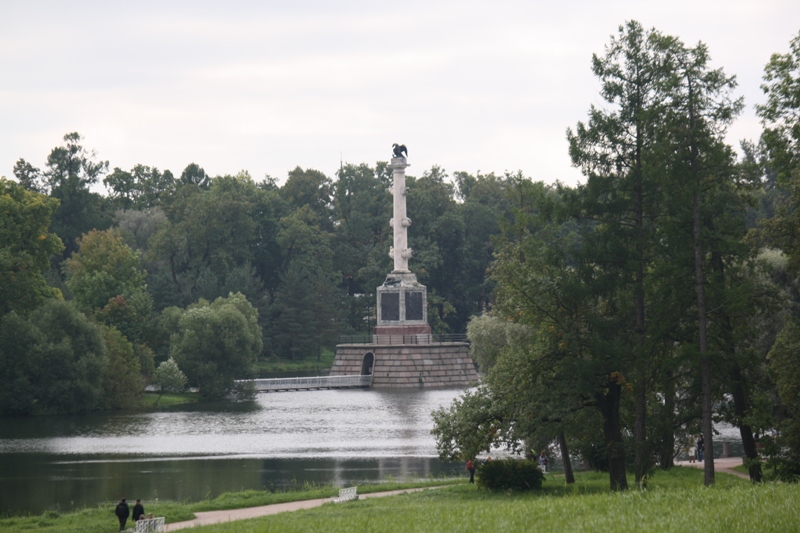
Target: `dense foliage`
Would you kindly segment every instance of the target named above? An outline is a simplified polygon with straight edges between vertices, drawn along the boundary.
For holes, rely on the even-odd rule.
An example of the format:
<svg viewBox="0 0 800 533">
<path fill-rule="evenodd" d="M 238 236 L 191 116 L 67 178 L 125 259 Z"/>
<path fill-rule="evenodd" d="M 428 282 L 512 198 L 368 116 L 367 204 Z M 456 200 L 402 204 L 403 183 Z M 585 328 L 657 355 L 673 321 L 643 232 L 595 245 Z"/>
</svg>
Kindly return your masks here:
<svg viewBox="0 0 800 533">
<path fill-rule="evenodd" d="M 479 487 L 495 490 L 508 490 L 523 491 L 541 489 L 544 475 L 534 460 L 522 460 L 506 459 L 490 461 L 483 463 L 478 470 L 477 483 Z"/>
<path fill-rule="evenodd" d="M 176 362 L 185 371 L 190 385 L 198 387 L 201 395 L 211 398 L 220 398 L 233 389 L 233 380 L 251 377 L 253 366 L 262 347 L 261 330 L 257 322 L 257 311 L 240 292 L 225 298 L 221 297 L 210 303 L 202 299 L 180 314 L 177 331 L 171 340 L 172 352 Z"/>
<path fill-rule="evenodd" d="M 58 297 L 58 291 L 48 285 L 44 276 L 49 266 L 50 257 L 63 249 L 60 238 L 48 228 L 58 204 L 57 200 L 29 191 L 15 183 L 0 177 L 0 316 L 12 311 L 25 312 L 34 309 L 46 298 Z"/>
<path fill-rule="evenodd" d="M 0 207 L 3 215 L 0 242 L 0 317 L 14 311 L 7 324 L 23 321 L 49 298 L 66 298 L 92 324 L 101 325 L 106 349 L 99 358 L 103 368 L 91 386 L 101 394 L 82 409 L 129 407 L 147 383 L 152 382 L 158 366 L 174 356 L 174 364 L 203 395 L 214 398 L 226 396 L 236 379 L 249 377 L 257 359 L 317 360 L 324 349 L 332 349 L 343 334 L 367 334 L 375 324 L 375 290 L 390 270 L 391 173 L 386 163 L 343 165 L 334 180 L 313 169 L 294 168 L 280 187 L 272 177 L 258 183 L 246 172 L 214 177 L 192 162 L 179 175 L 139 163 L 129 170 L 113 169 L 83 145 L 81 135 L 72 132 L 48 155 L 43 171 L 21 158 L 13 168 L 17 181 L 0 180 Z M 469 317 L 486 309 L 493 289 L 485 274 L 493 253 L 492 239 L 510 214 L 503 192 L 516 177 L 459 173 L 451 178 L 436 166 L 418 178 L 409 175 L 409 209 L 415 220 L 412 231 L 417 277 L 428 286 L 431 324 L 436 332 L 464 332 Z M 3 331 L 10 342 L 4 365 L 2 413 L 63 411 L 23 393 L 38 380 L 19 331 Z M 108 196 L 95 192 L 102 180 Z M 68 331 L 61 342 L 72 343 Z"/>
<path fill-rule="evenodd" d="M 102 328 L 91 322 L 70 303 L 50 298 L 26 318 L 13 312 L 3 317 L 0 323 L 0 374 L 2 381 L 0 404 L 1 414 L 29 414 L 37 412 L 79 413 L 93 410 L 102 407 L 104 376 L 108 372 L 106 381 L 110 387 L 116 377 L 128 368 L 109 368 Z"/>
<path fill-rule="evenodd" d="M 608 470 L 611 489 L 626 489 L 628 468 L 633 470 L 637 484 L 643 487 L 655 466 L 669 469 L 692 435 L 703 434 L 707 450 L 714 450 L 713 420 L 726 420 L 739 428 L 751 479 L 762 480 L 762 461 L 768 457 L 768 474 L 795 480 L 799 447 L 796 402 L 797 347 L 796 217 L 798 166 L 799 39 L 793 40 L 791 54 L 773 56 L 765 75 L 768 103 L 758 108 L 766 129 L 758 148 L 747 143 L 740 161 L 724 140 L 726 128 L 744 105 L 733 93 L 737 83 L 721 69 L 711 67 L 706 45 L 686 46 L 680 40 L 631 22 L 622 26 L 601 55 L 593 56 L 592 69 L 600 80 L 603 106 L 591 106 L 588 121 L 567 133 L 572 162 L 584 172 L 587 181 L 575 187 L 519 182 L 509 188 L 518 206 L 497 245 L 491 276 L 496 283 L 496 299 L 488 317 L 475 317 L 468 328 L 474 351 L 488 372 L 481 387 L 434 414 L 435 430 L 441 458 L 465 458 L 499 445 L 523 453 L 556 442 L 568 472 L 570 448 L 595 467 Z M 705 484 L 714 484 L 713 452 L 705 460 Z M 758 439 L 776 446 L 764 449 Z"/>
</svg>

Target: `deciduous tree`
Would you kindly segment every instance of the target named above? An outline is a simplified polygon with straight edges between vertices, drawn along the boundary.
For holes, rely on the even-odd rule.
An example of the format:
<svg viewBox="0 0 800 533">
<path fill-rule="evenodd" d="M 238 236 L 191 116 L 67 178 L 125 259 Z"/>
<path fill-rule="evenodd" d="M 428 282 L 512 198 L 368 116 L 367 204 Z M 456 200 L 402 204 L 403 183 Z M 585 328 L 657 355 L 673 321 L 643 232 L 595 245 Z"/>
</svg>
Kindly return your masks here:
<svg viewBox="0 0 800 533">
<path fill-rule="evenodd" d="M 60 291 L 48 286 L 43 274 L 48 270 L 51 256 L 58 253 L 63 249 L 63 245 L 57 235 L 48 230 L 53 215 L 58 205 L 57 201 L 41 194 L 27 190 L 22 186 L 0 177 L 0 316 L 13 310 L 23 313 L 31 311 L 47 298 L 60 297 Z"/>
<path fill-rule="evenodd" d="M 51 196 L 59 200 L 60 204 L 53 218 L 51 228 L 62 240 L 65 246 L 63 257 L 68 259 L 77 248 L 77 240 L 81 235 L 94 229 L 103 230 L 110 226 L 111 221 L 108 210 L 102 197 L 90 189 L 108 169 L 108 161 L 96 161 L 96 153 L 83 147 L 81 143 L 83 139 L 77 132 L 64 135 L 64 145 L 54 148 L 47 158 L 46 167 L 43 174 L 47 190 Z"/>
<path fill-rule="evenodd" d="M 135 406 L 139 396 L 143 392 L 145 383 L 140 374 L 140 366 L 139 361 L 135 354 L 133 346 L 120 331 L 113 327 L 103 327 L 103 335 L 106 353 L 106 362 L 102 378 L 103 392 L 103 406 L 107 409 L 117 409 L 130 408 Z"/>
<path fill-rule="evenodd" d="M 131 296 L 146 289 L 145 274 L 139 263 L 139 254 L 125 244 L 121 235 L 118 231 L 112 229 L 103 231 L 93 230 L 78 240 L 79 250 L 64 264 L 67 275 L 67 284 L 80 308 L 87 310 L 95 310 L 105 307 L 110 299 L 122 295 Z"/>
<path fill-rule="evenodd" d="M 178 326 L 178 332 L 171 341 L 171 352 L 176 361 L 185 371 L 191 385 L 199 387 L 200 394 L 209 398 L 221 398 L 233 389 L 235 379 L 244 379 L 250 376 L 257 358 L 262 349 L 261 329 L 258 323 L 258 313 L 242 294 L 236 293 L 224 298 L 218 298 L 212 303 L 202 300 L 192 305 L 182 314 Z"/>
</svg>

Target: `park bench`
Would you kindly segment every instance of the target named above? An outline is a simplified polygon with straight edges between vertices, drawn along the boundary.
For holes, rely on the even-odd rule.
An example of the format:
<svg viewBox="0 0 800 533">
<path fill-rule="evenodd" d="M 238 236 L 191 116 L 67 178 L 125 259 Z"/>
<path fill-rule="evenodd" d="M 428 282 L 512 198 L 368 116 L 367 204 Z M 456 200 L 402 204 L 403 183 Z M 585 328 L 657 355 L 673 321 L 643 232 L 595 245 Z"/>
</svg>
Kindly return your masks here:
<svg viewBox="0 0 800 533">
<path fill-rule="evenodd" d="M 136 522 L 136 533 L 165 532 L 165 517 L 156 517 L 150 519 L 142 518 Z"/>
<path fill-rule="evenodd" d="M 357 487 L 351 487 L 349 488 L 340 489 L 338 497 L 333 499 L 334 503 L 339 503 L 354 500 L 358 500 Z"/>
</svg>

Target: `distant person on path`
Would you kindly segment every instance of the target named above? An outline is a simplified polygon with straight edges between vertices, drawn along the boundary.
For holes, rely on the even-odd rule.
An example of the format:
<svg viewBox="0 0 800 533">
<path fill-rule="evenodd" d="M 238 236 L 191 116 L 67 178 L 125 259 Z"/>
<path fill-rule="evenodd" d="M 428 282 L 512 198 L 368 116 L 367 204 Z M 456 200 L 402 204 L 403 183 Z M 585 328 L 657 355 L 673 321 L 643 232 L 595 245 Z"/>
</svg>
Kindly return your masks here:
<svg viewBox="0 0 800 533">
<path fill-rule="evenodd" d="M 543 449 L 540 454 L 538 462 L 540 467 L 542 471 L 546 473 L 547 472 L 547 468 L 549 461 L 549 459 L 546 453 L 546 450 Z"/>
<path fill-rule="evenodd" d="M 132 518 L 134 522 L 144 518 L 145 511 L 140 499 L 137 499 L 135 504 L 133 508 Z"/>
<path fill-rule="evenodd" d="M 696 461 L 696 446 L 693 444 L 691 444 L 688 449 L 689 463 L 695 463 Z"/>
<path fill-rule="evenodd" d="M 700 435 L 697 441 L 697 460 L 699 461 L 703 461 L 704 459 L 704 440 L 703 435 Z"/>
<path fill-rule="evenodd" d="M 469 471 L 470 475 L 469 483 L 474 483 L 474 479 L 475 467 L 472 459 L 471 459 L 467 461 L 466 468 Z"/>
<path fill-rule="evenodd" d="M 130 515 L 130 510 L 125 498 L 122 498 L 120 502 L 116 507 L 115 513 L 118 518 L 120 526 L 119 532 L 124 531 L 127 520 Z"/>
</svg>

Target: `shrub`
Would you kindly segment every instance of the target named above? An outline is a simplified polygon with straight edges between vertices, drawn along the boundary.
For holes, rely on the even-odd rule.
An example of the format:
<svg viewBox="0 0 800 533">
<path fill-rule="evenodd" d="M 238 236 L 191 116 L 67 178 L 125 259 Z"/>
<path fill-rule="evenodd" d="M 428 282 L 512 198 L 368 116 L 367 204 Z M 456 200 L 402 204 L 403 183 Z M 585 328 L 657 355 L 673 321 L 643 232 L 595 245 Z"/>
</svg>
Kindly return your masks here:
<svg viewBox="0 0 800 533">
<path fill-rule="evenodd" d="M 540 489 L 543 481 L 544 475 L 535 461 L 525 460 L 506 459 L 486 462 L 479 467 L 477 482 L 478 486 L 487 488 L 491 490 L 500 490 L 509 489 L 523 491 L 527 490 Z"/>
<path fill-rule="evenodd" d="M 258 355 L 262 349 L 262 332 L 258 322 L 258 312 L 241 293 L 234 293 L 225 298 L 217 298 L 212 304 L 201 299 L 182 313 L 178 323 L 178 333 L 171 337 L 171 349 L 176 362 L 187 376 L 190 386 L 197 386 L 202 397 L 213 399 L 222 399 L 234 388 L 234 380 L 249 377 Z"/>
<path fill-rule="evenodd" d="M 159 388 L 159 392 L 176 393 L 181 392 L 185 389 L 188 379 L 171 356 L 167 361 L 161 363 L 156 370 L 154 374 L 153 381 Z"/>
</svg>

